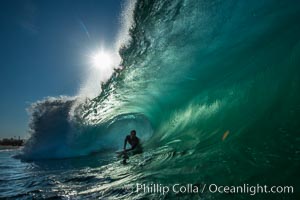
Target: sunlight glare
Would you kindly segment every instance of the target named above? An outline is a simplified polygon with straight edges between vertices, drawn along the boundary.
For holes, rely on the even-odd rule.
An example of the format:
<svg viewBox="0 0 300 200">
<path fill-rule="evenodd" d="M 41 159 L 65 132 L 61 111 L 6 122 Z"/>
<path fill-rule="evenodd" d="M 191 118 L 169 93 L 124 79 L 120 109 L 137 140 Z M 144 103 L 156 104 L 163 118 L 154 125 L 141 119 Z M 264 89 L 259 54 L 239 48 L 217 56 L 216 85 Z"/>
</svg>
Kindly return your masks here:
<svg viewBox="0 0 300 200">
<path fill-rule="evenodd" d="M 93 67 L 99 68 L 100 69 L 106 69 L 111 67 L 112 63 L 112 56 L 109 54 L 103 51 L 102 51 L 95 53 L 92 57 L 92 63 Z"/>
</svg>

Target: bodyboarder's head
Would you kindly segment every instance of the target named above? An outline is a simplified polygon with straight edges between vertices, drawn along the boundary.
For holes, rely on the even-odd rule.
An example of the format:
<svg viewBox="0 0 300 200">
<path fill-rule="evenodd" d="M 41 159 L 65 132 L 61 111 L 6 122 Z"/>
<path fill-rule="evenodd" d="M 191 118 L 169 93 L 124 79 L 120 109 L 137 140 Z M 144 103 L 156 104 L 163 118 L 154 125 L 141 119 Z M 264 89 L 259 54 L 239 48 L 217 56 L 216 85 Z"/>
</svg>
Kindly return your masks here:
<svg viewBox="0 0 300 200">
<path fill-rule="evenodd" d="M 132 137 L 136 137 L 136 131 L 134 130 L 132 130 L 130 134 L 131 136 Z"/>
</svg>

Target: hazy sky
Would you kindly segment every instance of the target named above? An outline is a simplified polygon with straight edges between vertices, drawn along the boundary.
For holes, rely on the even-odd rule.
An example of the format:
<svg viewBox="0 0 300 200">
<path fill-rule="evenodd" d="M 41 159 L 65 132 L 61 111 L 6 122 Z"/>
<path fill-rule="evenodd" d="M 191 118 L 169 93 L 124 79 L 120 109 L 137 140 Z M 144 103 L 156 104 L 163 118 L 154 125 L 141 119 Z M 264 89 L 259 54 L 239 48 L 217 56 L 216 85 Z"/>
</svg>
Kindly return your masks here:
<svg viewBox="0 0 300 200">
<path fill-rule="evenodd" d="M 87 67 L 86 54 L 101 45 L 104 45 L 107 49 L 111 48 L 117 36 L 120 24 L 120 16 L 123 0 L 78 0 L 74 1 L 68 0 L 39 0 L 35 1 L 23 0 L 0 0 L 0 89 L 1 93 L 0 108 L 0 138 L 18 136 L 24 137 L 27 133 L 29 119 L 26 109 L 30 104 L 45 97 L 50 96 L 68 95 L 69 96 L 75 95 L 78 91 Z"/>
</svg>

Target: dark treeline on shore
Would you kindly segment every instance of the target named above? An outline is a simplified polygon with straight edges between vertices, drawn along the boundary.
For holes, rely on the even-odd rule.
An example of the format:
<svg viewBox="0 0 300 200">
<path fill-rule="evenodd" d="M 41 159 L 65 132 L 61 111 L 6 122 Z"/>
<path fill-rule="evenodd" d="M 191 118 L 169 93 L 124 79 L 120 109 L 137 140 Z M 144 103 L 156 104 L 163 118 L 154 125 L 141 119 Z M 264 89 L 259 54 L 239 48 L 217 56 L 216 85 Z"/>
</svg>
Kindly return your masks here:
<svg viewBox="0 0 300 200">
<path fill-rule="evenodd" d="M 24 144 L 24 140 L 19 137 L 18 139 L 10 138 L 4 138 L 1 140 L 0 141 L 0 145 L 7 146 L 22 146 Z"/>
</svg>

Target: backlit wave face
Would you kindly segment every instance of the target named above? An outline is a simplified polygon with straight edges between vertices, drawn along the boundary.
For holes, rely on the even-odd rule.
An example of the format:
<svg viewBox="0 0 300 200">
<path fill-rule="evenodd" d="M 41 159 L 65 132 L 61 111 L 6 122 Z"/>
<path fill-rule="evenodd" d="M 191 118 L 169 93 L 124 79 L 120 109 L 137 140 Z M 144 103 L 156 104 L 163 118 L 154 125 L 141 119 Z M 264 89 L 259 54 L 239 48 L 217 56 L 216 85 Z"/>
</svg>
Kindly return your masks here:
<svg viewBox="0 0 300 200">
<path fill-rule="evenodd" d="M 174 1 L 155 1 L 151 3 L 140 0 L 137 4 L 134 14 L 134 24 L 130 31 L 132 39 L 128 45 L 120 50 L 124 70 L 114 74 L 105 86 L 102 95 L 86 104 L 86 108 L 78 112 L 81 120 L 88 124 L 99 124 L 119 114 L 140 113 L 147 117 L 153 128 L 153 136 L 144 144 L 149 150 L 157 151 L 166 148 L 171 150 L 148 165 L 149 180 L 161 180 L 157 170 L 165 170 L 164 180 L 177 182 L 179 178 L 173 174 L 181 174 L 181 178 L 193 182 L 212 181 L 217 173 L 220 182 L 226 182 L 229 176 L 236 183 L 257 180 L 262 172 L 270 183 L 281 178 L 273 177 L 273 173 L 280 174 L 282 169 L 275 163 L 287 163 L 291 166 L 300 157 L 294 147 L 300 144 L 294 139 L 298 137 L 294 131 L 300 128 L 297 122 L 300 118 L 299 108 L 300 96 L 296 93 L 299 89 L 299 40 L 298 35 L 300 31 L 297 25 L 300 7 L 298 3 L 290 5 L 288 1 L 277 5 L 272 1 L 253 1 L 249 3 L 237 1 L 224 2 Z M 236 160 L 242 163 L 240 167 L 253 166 L 252 170 L 240 171 L 237 179 L 233 171 L 239 165 Z M 293 171 L 288 179 L 292 181 Z M 269 170 L 268 166 L 278 166 Z"/>
<path fill-rule="evenodd" d="M 282 10 L 280 6 L 273 6 L 272 0 L 264 3 L 253 2 L 249 8 L 243 3 L 237 3 L 232 2 L 216 4 L 212 2 L 184 1 L 176 0 L 171 2 L 156 1 L 152 4 L 142 1 L 138 1 L 134 14 L 135 21 L 131 30 L 131 43 L 119 51 L 123 60 L 122 65 L 126 68 L 120 73 L 114 74 L 101 95 L 88 105 L 97 112 L 92 112 L 88 109 L 83 111 L 82 115 L 87 123 L 96 124 L 119 114 L 134 112 L 142 113 L 149 118 L 156 131 L 162 133 L 155 135 L 162 139 L 184 137 L 185 133 L 191 131 L 192 138 L 198 138 L 193 142 L 196 146 L 203 136 L 212 132 L 221 135 L 229 129 L 239 132 L 255 121 L 270 109 L 269 102 L 275 102 L 279 87 L 295 79 L 290 77 L 291 71 L 295 70 L 295 64 L 288 63 L 289 71 L 283 69 L 282 64 L 288 55 L 298 54 L 292 47 L 292 43 L 297 44 L 296 32 L 293 28 L 295 23 L 294 16 L 298 7 L 293 8 L 287 5 Z M 242 109 L 250 117 L 254 111 L 256 118 L 240 117 Z M 289 39 L 279 40 L 283 32 L 289 35 Z M 265 102 L 256 107 L 248 102 L 255 102 Z M 268 44 L 269 35 L 273 35 L 274 42 Z M 265 12 L 272 13 L 272 17 L 263 17 Z M 180 133 L 168 131 L 173 127 Z M 284 23 L 289 28 L 281 29 Z M 285 22 L 281 24 L 277 23 L 279 19 Z M 216 127 L 214 120 L 220 122 Z M 269 95 L 264 95 L 267 89 Z M 239 122 L 234 119 L 244 119 Z M 262 20 L 258 20 L 260 16 Z"/>
</svg>

